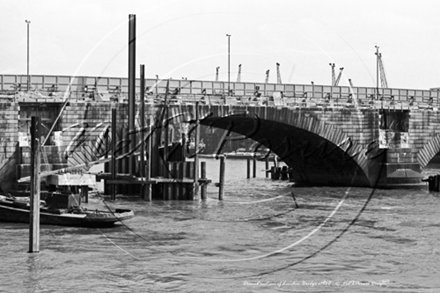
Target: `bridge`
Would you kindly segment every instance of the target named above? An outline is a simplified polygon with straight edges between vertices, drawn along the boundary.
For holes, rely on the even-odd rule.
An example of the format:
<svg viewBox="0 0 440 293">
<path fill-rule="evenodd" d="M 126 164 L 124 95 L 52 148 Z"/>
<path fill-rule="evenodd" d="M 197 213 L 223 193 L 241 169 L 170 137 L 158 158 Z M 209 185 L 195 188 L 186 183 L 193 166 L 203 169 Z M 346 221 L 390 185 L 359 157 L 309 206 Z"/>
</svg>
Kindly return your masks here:
<svg viewBox="0 0 440 293">
<path fill-rule="evenodd" d="M 310 91 L 307 85 L 283 85 L 283 91 L 277 91 L 276 84 L 272 89 L 263 83 L 264 94 L 273 89 L 268 96 L 254 91 L 259 85 L 244 83 L 242 95 L 219 94 L 214 92 L 216 85 L 212 82 L 208 92 L 203 90 L 204 82 L 200 80 L 200 88 L 190 87 L 191 91 L 201 90 L 196 93 L 169 92 L 167 100 L 169 112 L 175 127 L 171 136 L 175 141 L 180 139 L 180 125 L 189 121 L 195 122 L 196 110 L 202 126 L 224 131 L 223 139 L 231 139 L 230 131 L 251 139 L 278 155 L 292 169 L 295 182 L 321 186 L 354 186 L 390 188 L 395 187 L 412 187 L 422 185 L 422 172 L 440 151 L 440 120 L 438 108 L 439 92 L 434 90 L 423 91 L 394 89 L 381 89 L 379 94 L 376 89 L 315 86 Z M 40 91 L 22 91 L 16 90 L 7 94 L 3 88 L 3 97 L 10 97 L 1 103 L 2 119 L 1 126 L 5 131 L 1 142 L 0 166 L 4 166 L 14 152 L 19 133 L 27 133 L 26 125 L 28 117 L 39 112 L 47 121 L 47 130 L 62 106 L 66 91 L 53 90 L 54 96 Z M 67 143 L 74 139 L 79 130 L 71 125 L 82 125 L 97 132 L 87 137 L 93 142 L 101 133 L 95 126 L 104 121 L 110 121 L 111 106 L 118 108 L 118 138 L 124 137 L 123 130 L 127 125 L 127 105 L 123 90 L 117 93 L 117 99 L 107 99 L 95 89 L 91 95 L 84 95 L 89 89 L 69 89 L 68 97 L 73 95 L 56 128 L 63 133 L 63 141 Z M 145 116 L 149 124 L 157 120 L 166 92 L 155 94 L 150 92 L 146 97 L 147 104 Z M 245 91 L 253 86 L 252 95 Z M 186 81 L 178 81 L 179 87 Z M 2 85 L 6 84 L 4 75 Z M 233 89 L 241 87 L 234 84 Z"/>
<path fill-rule="evenodd" d="M 410 108 L 403 109 L 347 106 L 342 107 L 330 106 L 287 107 L 241 106 L 217 105 L 215 106 L 199 106 L 199 111 L 205 118 L 200 121 L 202 125 L 232 131 L 254 140 L 278 155 L 293 171 L 295 182 L 313 185 L 330 186 L 362 186 L 387 188 L 416 186 L 421 184 L 422 171 L 440 150 L 439 111 Z M 173 108 L 173 114 L 184 113 L 193 114 L 195 110 L 193 106 L 177 106 Z"/>
</svg>

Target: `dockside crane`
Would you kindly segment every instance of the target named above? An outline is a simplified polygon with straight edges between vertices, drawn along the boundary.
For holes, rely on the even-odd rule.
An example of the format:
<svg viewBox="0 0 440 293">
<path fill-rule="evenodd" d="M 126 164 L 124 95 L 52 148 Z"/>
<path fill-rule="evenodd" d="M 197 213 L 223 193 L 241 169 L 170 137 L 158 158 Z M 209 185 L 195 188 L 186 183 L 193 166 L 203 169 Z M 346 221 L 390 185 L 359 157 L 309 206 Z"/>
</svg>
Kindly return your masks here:
<svg viewBox="0 0 440 293">
<path fill-rule="evenodd" d="M 276 63 L 277 73 L 277 82 L 278 84 L 282 84 L 280 70 L 280 64 L 278 63 Z"/>
<path fill-rule="evenodd" d="M 218 81 L 219 79 L 219 67 L 220 69 L 219 65 L 217 68 L 216 66 L 216 76 L 215 81 Z"/>
<path fill-rule="evenodd" d="M 241 64 L 239 64 L 237 78 L 237 82 L 241 82 Z"/>
<path fill-rule="evenodd" d="M 269 80 L 269 75 L 270 71 L 269 68 L 266 72 L 266 75 L 265 84 L 267 84 Z"/>
</svg>

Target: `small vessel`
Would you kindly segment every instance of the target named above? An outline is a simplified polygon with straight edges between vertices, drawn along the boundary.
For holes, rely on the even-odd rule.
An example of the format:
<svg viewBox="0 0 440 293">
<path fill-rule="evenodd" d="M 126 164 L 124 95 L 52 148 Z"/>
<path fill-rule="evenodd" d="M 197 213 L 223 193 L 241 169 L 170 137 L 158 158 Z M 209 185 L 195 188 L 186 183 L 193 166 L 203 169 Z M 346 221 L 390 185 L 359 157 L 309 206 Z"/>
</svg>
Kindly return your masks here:
<svg viewBox="0 0 440 293">
<path fill-rule="evenodd" d="M 106 227 L 111 227 L 117 222 L 133 218 L 134 214 L 132 210 L 125 209 L 105 210 L 89 210 L 83 207 L 79 204 L 72 204 L 80 201 L 75 200 L 75 195 L 56 194 L 49 197 L 44 200 L 40 201 L 40 224 L 95 228 Z M 6 222 L 29 223 L 30 219 L 30 202 L 29 197 L 14 197 L 10 195 L 0 195 L 0 221 Z"/>
<path fill-rule="evenodd" d="M 261 156 L 261 153 L 257 152 L 246 151 L 246 149 L 244 148 L 238 148 L 237 150 L 232 152 L 227 152 L 223 154 L 228 158 L 233 159 L 243 159 L 257 157 Z"/>
</svg>

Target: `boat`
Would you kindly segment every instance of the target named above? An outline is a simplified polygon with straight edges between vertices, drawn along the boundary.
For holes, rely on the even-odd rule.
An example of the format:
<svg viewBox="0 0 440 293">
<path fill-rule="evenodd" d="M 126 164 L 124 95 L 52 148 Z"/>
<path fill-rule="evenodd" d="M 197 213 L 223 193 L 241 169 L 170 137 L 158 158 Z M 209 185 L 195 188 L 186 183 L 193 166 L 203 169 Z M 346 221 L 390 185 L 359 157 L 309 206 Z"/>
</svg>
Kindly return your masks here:
<svg viewBox="0 0 440 293">
<path fill-rule="evenodd" d="M 69 205 L 67 208 L 57 207 L 56 204 L 57 200 L 48 200 L 53 204 L 47 204 L 48 199 L 40 201 L 40 224 L 49 225 L 54 225 L 78 227 L 89 227 L 94 228 L 111 227 L 118 222 L 133 218 L 134 214 L 132 210 L 125 209 L 105 210 L 89 210 L 79 205 L 72 205 L 71 202 L 72 197 L 68 197 Z M 30 219 L 30 202 L 29 197 L 14 197 L 10 195 L 0 195 L 0 221 L 6 222 L 29 223 Z M 58 194 L 52 198 L 60 198 L 65 201 L 65 196 Z"/>
<path fill-rule="evenodd" d="M 225 152 L 224 155 L 229 159 L 245 159 L 250 158 L 257 157 L 261 156 L 261 153 L 257 152 L 245 151 L 247 150 L 243 148 L 239 148 L 235 151 L 229 152 Z"/>
</svg>

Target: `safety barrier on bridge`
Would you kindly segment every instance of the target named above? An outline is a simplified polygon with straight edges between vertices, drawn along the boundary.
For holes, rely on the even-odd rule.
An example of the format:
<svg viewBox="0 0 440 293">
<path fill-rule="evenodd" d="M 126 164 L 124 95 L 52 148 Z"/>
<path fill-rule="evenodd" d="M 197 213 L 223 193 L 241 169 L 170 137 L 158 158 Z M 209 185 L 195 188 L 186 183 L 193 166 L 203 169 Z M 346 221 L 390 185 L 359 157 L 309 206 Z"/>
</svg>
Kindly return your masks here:
<svg viewBox="0 0 440 293">
<path fill-rule="evenodd" d="M 357 87 L 320 85 L 258 83 L 246 82 L 227 82 L 221 81 L 183 80 L 174 80 L 146 79 L 146 91 L 147 99 L 151 102 L 161 102 L 161 96 L 168 92 L 173 103 L 192 103 L 196 101 L 209 104 L 286 106 L 299 107 L 328 106 L 344 107 L 349 106 L 385 108 L 406 108 L 414 106 L 424 107 L 430 109 L 439 109 L 440 93 L 437 89 L 428 90 Z M 29 78 L 29 90 L 27 75 L 0 75 L 0 100 L 38 101 L 38 99 L 64 99 L 66 90 L 71 97 L 78 100 L 126 101 L 128 94 L 128 78 L 106 77 L 76 76 L 32 75 Z M 140 80 L 136 79 L 136 92 L 140 91 Z M 232 89 L 228 94 L 228 88 Z"/>
</svg>

